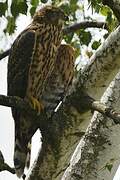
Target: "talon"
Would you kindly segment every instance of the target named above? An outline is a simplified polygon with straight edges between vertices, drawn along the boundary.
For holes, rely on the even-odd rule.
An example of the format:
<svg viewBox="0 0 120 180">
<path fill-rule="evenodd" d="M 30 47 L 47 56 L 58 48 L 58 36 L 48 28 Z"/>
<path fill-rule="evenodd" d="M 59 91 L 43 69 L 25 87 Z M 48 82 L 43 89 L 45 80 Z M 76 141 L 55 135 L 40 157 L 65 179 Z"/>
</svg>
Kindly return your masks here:
<svg viewBox="0 0 120 180">
<path fill-rule="evenodd" d="M 31 97 L 28 99 L 30 99 L 30 103 L 32 107 L 36 110 L 37 110 L 38 114 L 37 112 L 38 116 L 42 110 L 43 112 L 44 107 L 42 102 L 40 102 L 35 98 L 33 96 L 29 96 Z"/>
</svg>

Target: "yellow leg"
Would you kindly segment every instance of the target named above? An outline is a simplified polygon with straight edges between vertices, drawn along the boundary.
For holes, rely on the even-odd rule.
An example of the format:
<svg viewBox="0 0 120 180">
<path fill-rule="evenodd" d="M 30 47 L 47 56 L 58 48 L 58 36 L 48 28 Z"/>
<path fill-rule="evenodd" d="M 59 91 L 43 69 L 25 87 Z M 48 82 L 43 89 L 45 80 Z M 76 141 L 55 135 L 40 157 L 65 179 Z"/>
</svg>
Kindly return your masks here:
<svg viewBox="0 0 120 180">
<path fill-rule="evenodd" d="M 36 110 L 38 111 L 38 116 L 42 110 L 43 112 L 44 107 L 42 102 L 38 101 L 37 99 L 32 96 L 29 97 L 29 98 L 31 106 Z"/>
</svg>

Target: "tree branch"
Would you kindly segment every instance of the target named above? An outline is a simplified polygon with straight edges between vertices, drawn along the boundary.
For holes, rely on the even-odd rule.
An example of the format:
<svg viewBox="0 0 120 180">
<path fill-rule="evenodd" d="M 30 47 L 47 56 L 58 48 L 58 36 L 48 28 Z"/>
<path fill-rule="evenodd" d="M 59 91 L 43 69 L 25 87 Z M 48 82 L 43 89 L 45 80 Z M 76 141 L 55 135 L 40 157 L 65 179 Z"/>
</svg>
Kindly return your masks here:
<svg viewBox="0 0 120 180">
<path fill-rule="evenodd" d="M 37 124 L 38 122 L 38 125 L 42 127 L 42 126 L 46 119 L 46 115 L 45 113 L 37 114 L 37 111 L 32 108 L 28 102 L 19 97 L 15 96 L 10 96 L 0 95 L 0 105 L 1 105 L 9 107 L 13 107 L 22 111 L 25 112 L 32 117 L 34 117 L 36 121 Z M 39 121 L 39 117 L 41 120 L 42 121 Z"/>
<path fill-rule="evenodd" d="M 4 58 L 9 55 L 10 51 L 10 49 L 9 49 L 4 52 L 0 54 L 0 60 Z"/>
<path fill-rule="evenodd" d="M 105 5 L 109 6 L 112 10 L 118 21 L 120 22 L 120 2 L 115 0 L 102 0 L 103 5 Z"/>
<path fill-rule="evenodd" d="M 69 107 L 69 104 L 71 104 L 80 112 L 85 112 L 89 110 L 93 111 L 97 111 L 103 115 L 104 115 L 112 119 L 113 119 L 114 123 L 119 124 L 120 122 L 120 113 L 116 112 L 113 108 L 109 107 L 108 106 L 104 104 L 99 101 L 97 101 L 88 95 L 83 91 L 77 90 L 76 94 L 73 93 L 68 99 L 66 102 Z"/>
<path fill-rule="evenodd" d="M 102 103 L 98 101 L 96 101 L 85 93 L 81 91 L 81 93 L 75 93 L 77 94 L 76 96 L 74 93 L 69 96 L 68 97 L 65 102 L 65 105 L 66 103 L 69 107 L 69 103 L 73 103 L 71 104 L 80 112 L 91 110 L 95 110 L 103 114 L 104 115 L 113 119 L 115 123 L 120 123 L 120 113 L 114 112 L 116 111 L 111 108 L 110 108 Z M 0 105 L 11 107 L 13 107 L 22 111 L 24 111 L 29 114 L 29 115 L 37 118 L 44 119 L 44 122 L 46 117 L 45 114 L 45 113 L 38 115 L 37 114 L 36 110 L 35 110 L 30 106 L 28 102 L 27 102 L 21 98 L 14 96 L 10 96 L 0 95 Z M 38 121 L 40 127 L 42 125 L 42 121 Z M 79 99 L 80 104 L 75 102 Z M 79 94 L 79 97 L 78 95 Z"/>
<path fill-rule="evenodd" d="M 0 172 L 5 171 L 5 170 L 13 174 L 15 174 L 15 169 L 11 167 L 6 163 L 4 163 L 3 165 L 2 163 L 2 168 L 0 168 Z M 1 165 L 0 164 L 0 166 L 1 166 Z"/>
<path fill-rule="evenodd" d="M 21 109 L 19 110 L 28 112 L 29 115 L 29 112 L 31 116 L 32 115 L 36 114 L 35 110 L 33 110 L 29 104 L 30 103 L 28 103 L 24 100 L 23 99 L 16 96 L 10 96 L 0 95 L 0 105 L 1 105 L 9 107 L 13 107 L 17 109 Z"/>
<path fill-rule="evenodd" d="M 108 23 L 103 22 L 89 21 L 82 21 L 84 22 L 76 23 L 67 27 L 63 29 L 63 33 L 66 34 L 77 31 L 80 29 L 93 28 L 103 28 L 107 30 L 108 29 L 107 24 Z"/>
<path fill-rule="evenodd" d="M 99 101 L 95 101 L 92 103 L 92 107 L 94 111 L 95 110 L 99 112 L 104 115 L 105 115 L 110 118 L 113 119 L 116 124 L 119 124 L 120 122 L 120 113 L 118 113 L 114 110 L 111 108 L 107 106 L 102 103 L 99 102 Z"/>
<path fill-rule="evenodd" d="M 85 22 L 76 23 L 67 27 L 66 26 L 63 30 L 63 33 L 66 34 L 77 31 L 80 29 L 93 28 L 93 27 L 96 28 L 101 28 L 108 29 L 107 26 L 108 25 L 104 22 L 94 22 L 90 21 L 92 22 L 88 21 L 83 21 Z M 10 51 L 10 49 L 8 49 L 8 50 L 0 54 L 0 60 L 1 60 L 7 56 L 9 55 Z"/>
<path fill-rule="evenodd" d="M 6 170 L 13 174 L 15 174 L 15 169 L 10 167 L 7 163 L 5 163 L 3 155 L 1 151 L 0 152 L 0 172 Z"/>
</svg>

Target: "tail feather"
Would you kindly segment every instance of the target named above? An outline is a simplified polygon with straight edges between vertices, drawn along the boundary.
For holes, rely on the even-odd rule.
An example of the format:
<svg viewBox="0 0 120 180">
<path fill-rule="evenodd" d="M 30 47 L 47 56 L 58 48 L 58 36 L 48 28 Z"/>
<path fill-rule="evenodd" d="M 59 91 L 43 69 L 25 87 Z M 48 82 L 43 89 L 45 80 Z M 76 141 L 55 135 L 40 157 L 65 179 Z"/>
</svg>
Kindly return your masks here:
<svg viewBox="0 0 120 180">
<path fill-rule="evenodd" d="M 16 175 L 20 178 L 24 173 L 24 169 L 26 165 L 27 168 L 29 168 L 30 162 L 31 146 L 31 142 L 28 143 L 27 147 L 23 147 L 20 143 L 18 139 L 16 139 L 15 144 L 14 159 L 14 163 Z"/>
</svg>

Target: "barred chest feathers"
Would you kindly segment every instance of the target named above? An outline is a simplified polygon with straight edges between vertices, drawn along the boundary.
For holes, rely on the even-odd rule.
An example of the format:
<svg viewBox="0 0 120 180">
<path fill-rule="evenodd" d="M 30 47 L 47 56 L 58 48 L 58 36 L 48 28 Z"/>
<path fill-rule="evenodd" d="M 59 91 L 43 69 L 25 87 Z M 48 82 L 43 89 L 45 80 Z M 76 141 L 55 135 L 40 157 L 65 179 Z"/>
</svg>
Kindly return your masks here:
<svg viewBox="0 0 120 180">
<path fill-rule="evenodd" d="M 49 25 L 43 24 L 43 25 L 39 27 L 36 31 L 36 35 L 34 47 L 34 51 L 32 55 L 32 61 L 30 66 L 28 84 L 28 90 L 27 88 L 28 95 L 28 97 L 30 93 L 31 95 L 39 100 L 44 90 L 45 84 L 48 78 L 53 70 L 55 62 L 55 58 L 57 50 L 61 42 L 62 38 L 62 26 L 56 26 L 51 24 Z"/>
</svg>

